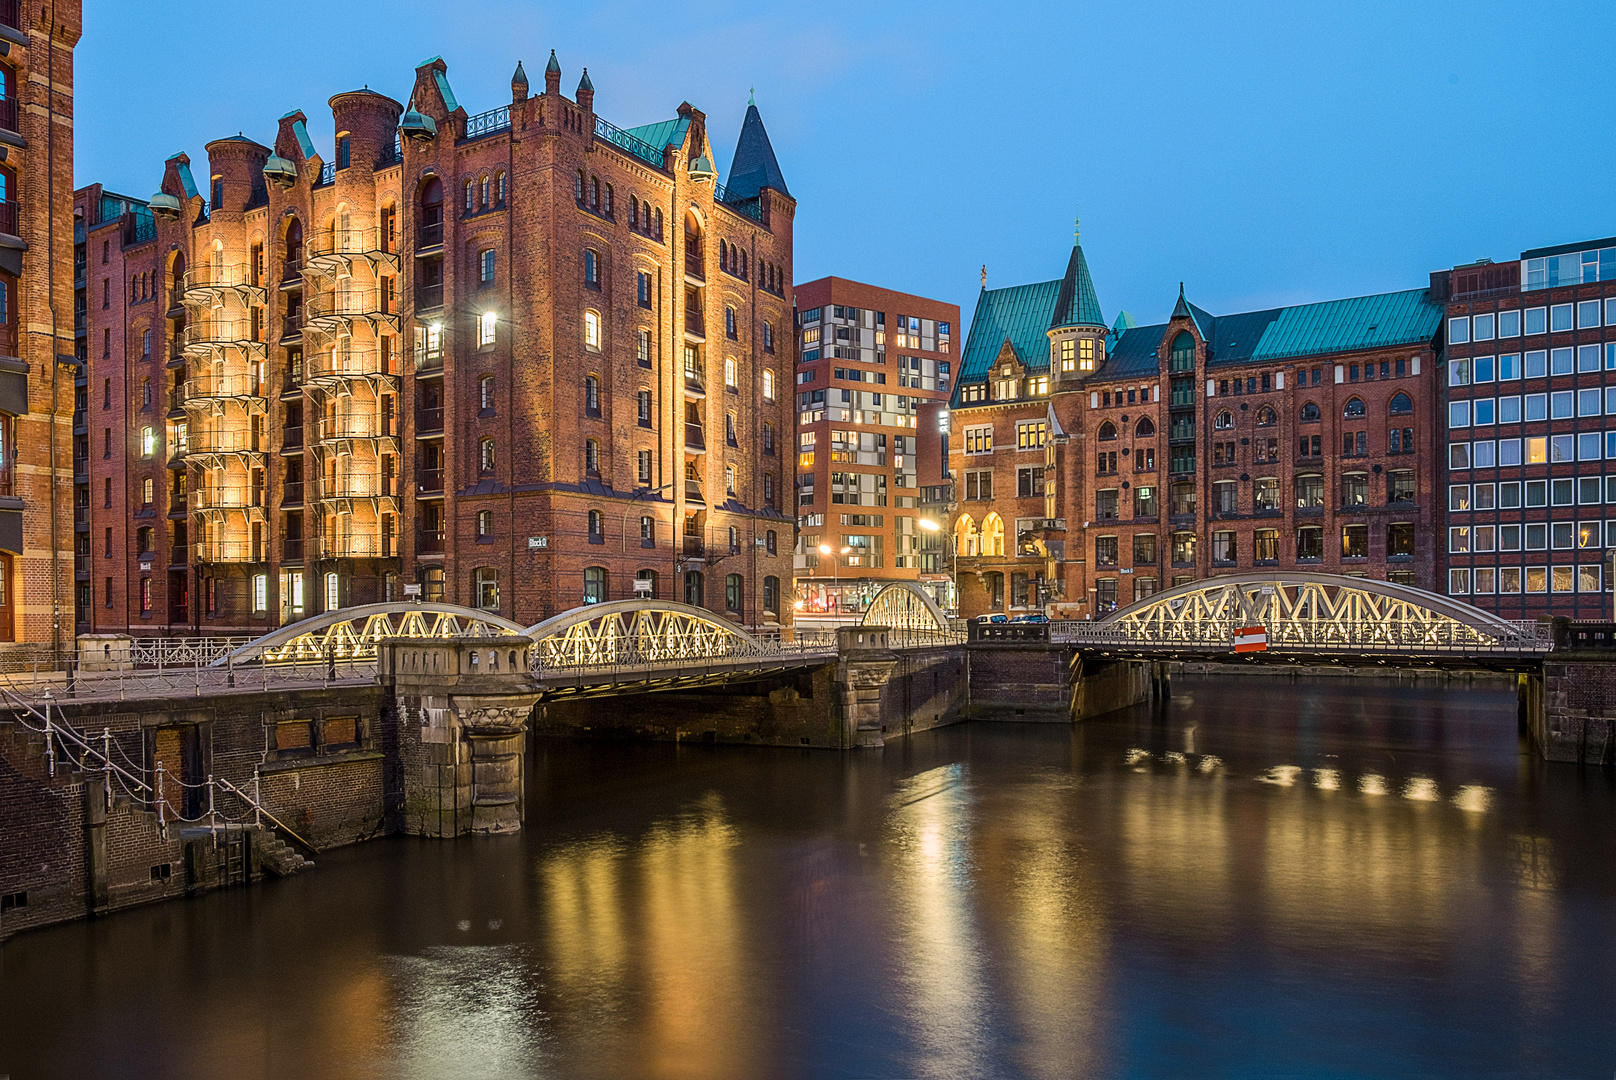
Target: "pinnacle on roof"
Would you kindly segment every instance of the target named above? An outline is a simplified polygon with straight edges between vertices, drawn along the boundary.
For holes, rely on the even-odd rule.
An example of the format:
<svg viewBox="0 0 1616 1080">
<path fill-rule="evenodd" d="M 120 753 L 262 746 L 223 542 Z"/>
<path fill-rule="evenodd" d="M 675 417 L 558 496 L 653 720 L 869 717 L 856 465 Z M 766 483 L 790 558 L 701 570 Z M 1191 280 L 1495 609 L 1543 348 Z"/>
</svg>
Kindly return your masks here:
<svg viewBox="0 0 1616 1080">
<path fill-rule="evenodd" d="M 789 194 L 767 133 L 755 104 L 750 104 L 747 109 L 730 169 L 726 190 L 731 199 L 756 198 L 764 187 L 771 188 L 785 195 Z"/>
<path fill-rule="evenodd" d="M 578 92 L 593 92 L 595 89 L 588 75 L 587 67 L 585 67 L 579 84 L 577 88 Z"/>
<path fill-rule="evenodd" d="M 546 69 L 546 73 L 560 74 L 561 70 L 554 48 L 552 49 Z"/>
<path fill-rule="evenodd" d="M 1193 318 L 1189 309 L 1185 293 L 1184 283 L 1181 280 L 1178 298 L 1170 318 L 1178 318 L 1182 317 Z"/>
<path fill-rule="evenodd" d="M 1179 296 L 1172 313 L 1169 319 L 1187 318 L 1194 322 L 1203 340 L 1210 341 L 1213 337 L 1215 318 L 1208 312 L 1187 301 L 1182 281 Z"/>
<path fill-rule="evenodd" d="M 525 87 L 529 85 L 521 60 L 519 60 L 511 81 L 513 86 L 519 85 Z"/>
<path fill-rule="evenodd" d="M 1079 243 L 1074 243 L 1066 272 L 1062 280 L 1053 313 L 1050 328 L 1079 325 L 1106 326 L 1084 253 Z"/>
</svg>

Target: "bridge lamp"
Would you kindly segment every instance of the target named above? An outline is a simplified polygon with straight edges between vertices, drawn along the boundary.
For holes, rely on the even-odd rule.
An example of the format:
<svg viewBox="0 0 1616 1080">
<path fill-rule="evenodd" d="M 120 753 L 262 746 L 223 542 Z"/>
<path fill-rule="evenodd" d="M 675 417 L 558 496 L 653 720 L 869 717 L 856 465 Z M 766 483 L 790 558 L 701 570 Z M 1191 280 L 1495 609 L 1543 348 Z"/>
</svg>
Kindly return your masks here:
<svg viewBox="0 0 1616 1080">
<path fill-rule="evenodd" d="M 951 553 L 951 599 L 957 613 L 957 550 Z M 928 518 L 918 518 L 918 524 L 921 529 L 928 532 L 939 533 L 943 531 L 942 526 L 938 523 Z"/>
<path fill-rule="evenodd" d="M 840 557 L 848 553 L 852 550 L 850 546 L 843 546 L 838 553 L 828 544 L 820 544 L 819 548 L 820 554 L 833 557 L 833 590 L 836 596 L 838 612 L 840 607 L 839 580 L 839 573 Z"/>
</svg>

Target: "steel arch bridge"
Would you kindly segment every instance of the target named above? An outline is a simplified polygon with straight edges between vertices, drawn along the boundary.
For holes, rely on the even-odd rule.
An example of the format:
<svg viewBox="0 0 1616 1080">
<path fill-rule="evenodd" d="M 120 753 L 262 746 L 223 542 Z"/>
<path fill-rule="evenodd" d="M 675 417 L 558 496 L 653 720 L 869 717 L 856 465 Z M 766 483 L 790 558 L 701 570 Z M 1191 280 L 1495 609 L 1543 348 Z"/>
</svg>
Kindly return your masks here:
<svg viewBox="0 0 1616 1080">
<path fill-rule="evenodd" d="M 438 639 L 516 635 L 526 632 L 521 625 L 494 613 L 449 604 L 392 602 L 337 609 L 291 624 L 257 639 L 210 664 L 213 668 L 259 663 L 265 666 L 287 666 L 375 660 L 378 642 L 391 637 Z"/>
<path fill-rule="evenodd" d="M 1367 657 L 1521 658 L 1538 656 L 1552 647 L 1548 631 L 1534 623 L 1515 623 L 1433 593 L 1384 581 L 1316 573 L 1292 571 L 1233 575 L 1200 580 L 1152 595 L 1093 623 L 1065 622 L 1051 626 L 1051 640 L 1085 647 L 1164 654 L 1213 654 L 1233 652 L 1238 630 L 1260 628 L 1268 653 Z"/>
<path fill-rule="evenodd" d="M 861 620 L 861 625 L 908 630 L 931 631 L 946 631 L 950 629 L 948 618 L 932 597 L 912 582 L 896 581 L 886 585 L 875 595 Z"/>
<path fill-rule="evenodd" d="M 586 605 L 566 611 L 521 631 L 535 640 L 534 667 L 543 669 L 572 668 L 604 665 L 678 663 L 684 661 L 769 655 L 779 651 L 779 645 L 764 640 L 731 621 L 699 607 L 670 601 L 625 600 Z"/>
</svg>

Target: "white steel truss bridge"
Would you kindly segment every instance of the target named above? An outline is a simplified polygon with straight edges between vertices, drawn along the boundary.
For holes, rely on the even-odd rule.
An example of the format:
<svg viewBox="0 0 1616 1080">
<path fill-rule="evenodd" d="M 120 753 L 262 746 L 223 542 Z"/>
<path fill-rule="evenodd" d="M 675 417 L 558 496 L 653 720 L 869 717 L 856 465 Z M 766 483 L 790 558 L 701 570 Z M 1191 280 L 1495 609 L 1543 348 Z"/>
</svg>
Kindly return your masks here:
<svg viewBox="0 0 1616 1080">
<path fill-rule="evenodd" d="M 1199 658 L 1235 655 L 1237 639 L 1261 647 L 1240 655 L 1298 661 L 1312 658 L 1373 663 L 1437 663 L 1454 666 L 1472 662 L 1535 662 L 1552 647 L 1547 626 L 1505 620 L 1467 604 L 1418 589 L 1377 580 L 1291 571 L 1223 576 L 1200 580 L 1150 596 L 1095 622 L 1060 622 L 1051 625 L 1051 641 L 1118 655 Z"/>
</svg>

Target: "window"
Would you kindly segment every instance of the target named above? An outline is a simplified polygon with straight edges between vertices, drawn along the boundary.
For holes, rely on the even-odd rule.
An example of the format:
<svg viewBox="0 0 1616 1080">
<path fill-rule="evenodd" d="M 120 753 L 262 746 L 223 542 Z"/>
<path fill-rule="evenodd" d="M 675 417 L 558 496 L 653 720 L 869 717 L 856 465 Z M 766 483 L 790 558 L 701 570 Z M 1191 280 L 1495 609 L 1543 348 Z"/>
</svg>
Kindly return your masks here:
<svg viewBox="0 0 1616 1080">
<path fill-rule="evenodd" d="M 642 389 L 637 392 L 637 422 L 639 426 L 647 428 L 652 427 L 651 416 L 651 392 L 646 389 Z"/>
<path fill-rule="evenodd" d="M 651 362 L 651 331 L 641 328 L 637 334 L 636 359 L 642 366 L 649 367 Z"/>
<path fill-rule="evenodd" d="M 1214 420 L 1214 430 L 1228 430 L 1234 428 L 1234 421 L 1232 413 L 1227 410 L 1219 412 Z M 1100 438 L 1106 438 L 1103 426 Z M 1114 431 L 1112 437 L 1114 437 Z"/>
<path fill-rule="evenodd" d="M 652 450 L 639 450 L 637 456 L 637 479 L 640 484 L 646 486 L 650 485 L 652 474 Z"/>
<path fill-rule="evenodd" d="M 1340 506 L 1345 507 L 1363 506 L 1368 504 L 1368 473 L 1346 473 L 1341 476 L 1341 495 Z"/>
<path fill-rule="evenodd" d="M 1364 524 L 1347 524 L 1342 527 L 1342 557 L 1347 558 L 1365 558 L 1369 555 L 1368 538 L 1368 526 Z"/>
<path fill-rule="evenodd" d="M 1153 518 L 1159 513 L 1158 502 L 1155 488 L 1148 486 L 1134 487 L 1134 518 Z"/>
<path fill-rule="evenodd" d="M 733 391 L 737 388 L 737 365 L 735 359 L 731 358 L 726 358 L 724 362 L 724 375 L 726 388 Z"/>
<path fill-rule="evenodd" d="M 763 340 L 764 350 L 770 353 L 774 353 L 774 335 L 772 322 L 765 321 L 763 325 Z"/>
<path fill-rule="evenodd" d="M 490 311 L 479 314 L 477 322 L 477 341 L 478 347 L 491 347 L 496 343 L 497 323 L 497 312 Z"/>
<path fill-rule="evenodd" d="M 1296 488 L 1297 508 L 1302 509 L 1322 508 L 1324 504 L 1324 477 L 1319 474 L 1299 474 L 1296 478 Z"/>
<path fill-rule="evenodd" d="M 488 510 L 481 510 L 476 513 L 476 535 L 480 537 L 492 536 L 493 531 L 492 524 L 492 512 Z"/>
<path fill-rule="evenodd" d="M 1271 426 L 1277 423 L 1277 415 L 1274 409 L 1267 406 L 1263 406 L 1258 410 L 1256 420 L 1257 426 Z"/>
<path fill-rule="evenodd" d="M 327 611 L 337 610 L 341 605 L 340 600 L 341 584 L 339 575 L 333 571 L 325 575 L 325 607 Z M 209 611 L 216 610 L 210 600 Z"/>
<path fill-rule="evenodd" d="M 741 612 L 743 605 L 743 580 L 740 574 L 730 574 L 726 576 L 725 599 L 726 610 Z"/>
<path fill-rule="evenodd" d="M 147 426 L 140 429 L 140 453 L 142 458 L 151 458 L 155 456 L 157 449 L 157 442 L 154 427 Z"/>
<path fill-rule="evenodd" d="M 779 577 L 765 576 L 763 583 L 763 606 L 766 611 L 778 615 L 779 609 Z"/>
<path fill-rule="evenodd" d="M 492 413 L 495 407 L 495 379 L 493 375 L 484 375 L 479 378 L 479 397 L 481 410 L 485 413 Z"/>
<path fill-rule="evenodd" d="M 584 328 L 585 346 L 592 350 L 599 350 L 601 346 L 601 323 L 599 314 L 591 310 L 585 313 Z"/>
<path fill-rule="evenodd" d="M 480 609 L 498 611 L 499 605 L 498 569 L 490 567 L 481 567 L 473 571 L 473 595 L 476 606 Z"/>
<path fill-rule="evenodd" d="M 1041 449 L 1048 440 L 1048 421 L 1026 421 L 1017 423 L 1017 450 L 1030 450 Z M 1110 437 L 1115 438 L 1114 428 Z"/>
<path fill-rule="evenodd" d="M 773 401 L 775 397 L 774 380 L 774 372 L 770 369 L 764 369 L 763 374 L 763 396 L 765 400 Z"/>
<path fill-rule="evenodd" d="M 483 473 L 489 473 L 495 470 L 495 440 L 488 438 L 480 441 L 480 468 Z"/>
<path fill-rule="evenodd" d="M 725 306 L 725 327 L 726 337 L 732 340 L 736 340 L 738 336 L 737 320 L 736 311 L 732 306 Z"/>
<path fill-rule="evenodd" d="M 651 274 L 639 270 L 636 274 L 637 292 L 637 302 L 640 307 L 651 310 L 652 304 L 652 296 L 651 292 L 652 284 Z"/>
<path fill-rule="evenodd" d="M 586 439 L 584 446 L 584 467 L 587 474 L 598 475 L 600 470 L 600 443 L 594 439 Z"/>
<path fill-rule="evenodd" d="M 592 416 L 600 416 L 599 385 L 599 379 L 593 375 L 586 375 L 584 382 L 584 405 L 586 413 Z"/>
<path fill-rule="evenodd" d="M 592 249 L 586 249 L 584 253 L 584 283 L 587 288 L 599 289 L 599 254 Z"/>
<path fill-rule="evenodd" d="M 1344 408 L 1343 412 L 1344 418 L 1360 418 L 1366 416 L 1366 409 L 1363 401 L 1358 398 L 1354 397 L 1349 399 Z"/>
<path fill-rule="evenodd" d="M 1212 544 L 1212 560 L 1217 563 L 1232 563 L 1236 561 L 1237 551 L 1236 534 L 1232 531 L 1218 531 L 1213 533 Z"/>
</svg>

